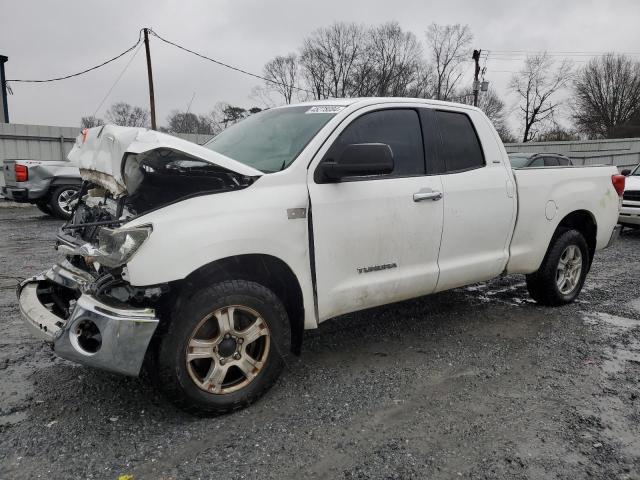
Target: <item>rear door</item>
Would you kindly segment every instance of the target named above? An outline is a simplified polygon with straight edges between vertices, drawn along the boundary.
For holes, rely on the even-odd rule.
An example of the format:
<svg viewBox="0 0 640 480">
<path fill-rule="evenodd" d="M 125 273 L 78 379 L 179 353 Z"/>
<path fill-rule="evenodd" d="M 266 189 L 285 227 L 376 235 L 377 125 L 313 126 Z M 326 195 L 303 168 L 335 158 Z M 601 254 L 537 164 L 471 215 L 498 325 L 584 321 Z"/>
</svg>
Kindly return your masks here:
<svg viewBox="0 0 640 480">
<path fill-rule="evenodd" d="M 439 136 L 439 157 L 443 162 L 442 184 L 443 188 L 444 219 L 442 239 L 439 257 L 440 278 L 436 289 L 440 291 L 495 277 L 503 271 L 508 260 L 508 246 L 515 222 L 516 200 L 512 178 L 504 163 L 503 150 L 499 148 L 493 131 L 484 117 L 473 111 L 439 109 L 434 112 Z M 482 130 L 485 145 L 481 144 L 479 135 L 470 117 L 477 114 L 477 124 Z"/>
<path fill-rule="evenodd" d="M 314 172 L 318 162 L 313 162 L 308 174 L 319 321 L 349 312 L 431 293 L 435 290 L 438 277 L 438 257 L 443 217 L 443 205 L 437 194 L 435 200 L 427 197 L 442 190 L 440 177 L 427 172 L 421 126 L 421 116 L 418 109 L 402 107 L 386 108 L 369 107 L 356 112 L 335 131 L 318 154 L 320 159 L 336 159 L 347 145 L 362 143 L 383 143 L 389 145 L 393 153 L 395 165 L 393 173 L 387 175 L 348 178 L 338 183 L 316 183 Z"/>
</svg>

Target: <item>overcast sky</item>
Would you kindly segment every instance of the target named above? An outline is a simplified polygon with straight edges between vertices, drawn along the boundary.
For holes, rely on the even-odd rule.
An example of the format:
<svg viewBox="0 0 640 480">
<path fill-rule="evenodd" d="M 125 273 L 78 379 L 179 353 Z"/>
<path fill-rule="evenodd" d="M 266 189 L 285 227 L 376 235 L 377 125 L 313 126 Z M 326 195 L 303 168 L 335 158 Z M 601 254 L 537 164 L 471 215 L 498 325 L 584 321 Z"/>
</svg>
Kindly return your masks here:
<svg viewBox="0 0 640 480">
<path fill-rule="evenodd" d="M 73 73 L 106 60 L 135 43 L 140 27 L 150 27 L 166 38 L 219 60 L 258 73 L 271 57 L 297 50 L 305 36 L 315 29 L 337 21 L 356 22 L 368 25 L 397 20 L 404 29 L 412 31 L 423 41 L 426 28 L 431 22 L 469 24 L 474 36 L 474 47 L 486 50 L 547 50 L 557 52 L 640 52 L 640 0 L 602 1 L 492 1 L 349 0 L 296 1 L 292 0 L 174 1 L 116 1 L 100 2 L 67 0 L 63 2 L 14 0 L 0 0 L 0 53 L 10 57 L 6 67 L 7 78 L 47 78 Z M 259 103 L 250 97 L 250 92 L 260 81 L 206 62 L 152 38 L 152 53 L 158 122 L 163 125 L 171 109 L 185 109 L 195 93 L 191 112 L 205 113 L 222 101 L 248 108 Z M 13 94 L 9 96 L 9 112 L 12 123 L 78 126 L 81 116 L 93 113 L 130 58 L 131 54 L 83 77 L 47 84 L 12 84 Z M 101 117 L 112 102 L 122 101 L 148 107 L 148 88 L 143 47 L 96 115 Z M 489 57 L 486 77 L 512 107 L 514 102 L 507 96 L 506 85 L 511 73 L 521 66 L 521 61 L 500 61 Z M 471 79 L 472 62 L 467 68 Z"/>
</svg>

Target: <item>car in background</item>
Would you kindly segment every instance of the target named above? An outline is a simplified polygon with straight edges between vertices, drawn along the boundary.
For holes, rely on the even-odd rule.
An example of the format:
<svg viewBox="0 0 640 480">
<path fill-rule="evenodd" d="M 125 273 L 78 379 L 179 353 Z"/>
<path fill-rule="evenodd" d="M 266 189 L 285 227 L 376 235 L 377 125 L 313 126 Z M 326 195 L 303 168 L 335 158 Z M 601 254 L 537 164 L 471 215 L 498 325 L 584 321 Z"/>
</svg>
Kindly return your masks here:
<svg viewBox="0 0 640 480">
<path fill-rule="evenodd" d="M 619 216 L 619 222 L 623 227 L 640 228 L 640 164 L 633 169 L 625 169 L 620 172 L 626 176 L 625 189 L 623 194 L 622 205 Z"/>
<path fill-rule="evenodd" d="M 5 184 L 2 188 L 2 195 L 6 198 L 15 202 L 24 203 L 30 203 L 36 205 L 42 212 L 65 220 L 71 218 L 73 203 L 81 185 L 82 181 L 79 170 L 72 162 L 66 161 L 5 160 L 3 161 L 3 171 Z"/>
<path fill-rule="evenodd" d="M 508 155 L 512 168 L 524 168 L 547 167 L 572 166 L 573 164 L 569 158 L 561 154 L 549 153 L 511 153 Z"/>
</svg>

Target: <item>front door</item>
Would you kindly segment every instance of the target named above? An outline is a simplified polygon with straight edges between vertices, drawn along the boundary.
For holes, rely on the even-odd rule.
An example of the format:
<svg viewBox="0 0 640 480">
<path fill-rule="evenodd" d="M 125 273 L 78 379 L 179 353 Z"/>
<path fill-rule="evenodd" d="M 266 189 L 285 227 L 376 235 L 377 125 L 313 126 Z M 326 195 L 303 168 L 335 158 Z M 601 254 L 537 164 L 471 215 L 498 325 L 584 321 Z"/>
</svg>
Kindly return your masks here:
<svg viewBox="0 0 640 480">
<path fill-rule="evenodd" d="M 393 153 L 395 167 L 393 172 L 387 175 L 346 179 L 338 183 L 315 183 L 313 167 L 309 170 L 308 182 L 310 197 L 319 321 L 345 313 L 431 293 L 435 290 L 439 274 L 438 257 L 443 221 L 443 204 L 438 194 L 442 189 L 440 176 L 427 174 L 419 111 L 409 108 L 397 108 L 381 110 L 369 109 L 356 113 L 341 131 L 334 132 L 327 145 L 326 153 L 320 152 L 323 159 L 336 158 L 347 145 L 362 143 L 381 143 L 389 145 Z"/>
</svg>

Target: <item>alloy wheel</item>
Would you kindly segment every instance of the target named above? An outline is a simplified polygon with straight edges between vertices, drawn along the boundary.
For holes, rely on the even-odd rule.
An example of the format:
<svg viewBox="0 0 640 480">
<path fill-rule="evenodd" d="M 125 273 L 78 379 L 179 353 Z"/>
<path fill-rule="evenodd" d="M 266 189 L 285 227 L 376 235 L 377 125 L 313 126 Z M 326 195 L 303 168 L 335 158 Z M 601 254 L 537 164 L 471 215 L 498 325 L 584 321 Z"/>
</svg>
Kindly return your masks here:
<svg viewBox="0 0 640 480">
<path fill-rule="evenodd" d="M 567 295 L 573 292 L 575 288 L 579 285 L 582 271 L 582 253 L 580 249 L 577 245 L 568 245 L 565 249 L 560 257 L 556 273 L 556 283 L 561 294 Z"/>
<path fill-rule="evenodd" d="M 258 312 L 248 307 L 239 305 L 232 305 L 218 309 L 201 320 L 192 333 L 187 343 L 186 354 L 186 368 L 193 382 L 201 389 L 207 392 L 217 394 L 227 394 L 240 390 L 252 382 L 264 367 L 268 357 L 271 340 L 268 325 Z"/>
<path fill-rule="evenodd" d="M 75 197 L 77 192 L 75 189 L 66 189 L 61 192 L 58 196 L 57 201 L 59 207 L 65 214 L 70 215 L 72 211 L 72 204 L 71 204 Z"/>
</svg>

